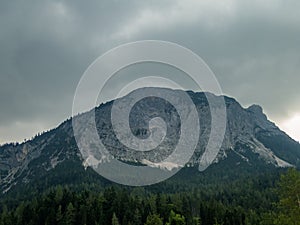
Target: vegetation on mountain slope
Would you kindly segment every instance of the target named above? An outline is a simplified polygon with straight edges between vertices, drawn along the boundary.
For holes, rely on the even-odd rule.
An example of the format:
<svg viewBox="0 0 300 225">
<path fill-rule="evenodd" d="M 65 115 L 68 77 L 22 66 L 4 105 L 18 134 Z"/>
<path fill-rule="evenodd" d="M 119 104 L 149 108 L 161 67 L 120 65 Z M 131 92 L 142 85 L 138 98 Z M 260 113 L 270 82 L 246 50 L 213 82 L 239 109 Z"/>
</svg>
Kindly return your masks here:
<svg viewBox="0 0 300 225">
<path fill-rule="evenodd" d="M 0 225 L 22 225 L 26 224 L 35 225 L 47 224 L 56 225 L 84 224 L 101 225 L 129 225 L 164 225 L 197 225 L 201 224 L 210 225 L 221 224 L 225 225 L 244 224 L 259 224 L 263 225 L 274 224 L 299 224 L 300 206 L 300 173 L 293 168 L 279 177 L 266 174 L 264 177 L 255 177 L 237 181 L 232 184 L 228 183 L 207 185 L 191 186 L 184 190 L 175 188 L 183 185 L 177 180 L 169 183 L 159 192 L 153 187 L 133 188 L 111 185 L 104 188 L 92 188 L 87 184 L 81 187 L 58 186 L 30 199 L 19 202 L 15 205 L 9 205 L 10 199 L 2 199 Z M 277 177 L 279 182 L 272 182 Z"/>
</svg>

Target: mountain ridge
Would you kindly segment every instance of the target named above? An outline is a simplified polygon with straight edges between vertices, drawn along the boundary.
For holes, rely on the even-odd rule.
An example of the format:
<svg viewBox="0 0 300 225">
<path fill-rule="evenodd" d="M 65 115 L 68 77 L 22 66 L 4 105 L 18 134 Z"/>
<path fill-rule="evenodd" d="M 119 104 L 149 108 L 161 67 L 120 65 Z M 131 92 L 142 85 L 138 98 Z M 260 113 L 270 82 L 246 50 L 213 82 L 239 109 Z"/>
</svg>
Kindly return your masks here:
<svg viewBox="0 0 300 225">
<path fill-rule="evenodd" d="M 227 158 L 235 158 L 234 164 L 230 166 L 237 167 L 243 163 L 252 167 L 258 166 L 264 168 L 264 164 L 276 167 L 300 167 L 300 145 L 277 127 L 274 123 L 269 121 L 263 111 L 262 107 L 255 105 L 244 108 L 233 98 L 224 96 L 227 113 L 227 124 L 226 131 L 222 146 L 214 163 L 222 162 Z M 0 167 L 1 175 L 0 186 L 3 193 L 8 192 L 12 187 L 24 184 L 30 184 L 39 177 L 45 176 L 59 166 L 63 167 L 70 162 L 81 171 L 86 165 L 74 139 L 71 119 L 68 119 L 55 128 L 26 142 L 19 144 L 8 144 L 0 146 Z M 113 101 L 110 101 L 95 108 L 96 116 L 96 122 L 99 136 L 106 147 L 110 150 L 111 154 L 124 161 L 141 162 L 145 163 L 144 159 L 154 163 L 159 162 L 169 154 L 176 143 L 171 139 L 178 136 L 177 129 L 172 129 L 169 134 L 170 135 L 157 152 L 153 152 L 146 155 L 133 153 L 122 145 L 118 141 L 113 131 L 110 121 L 110 111 Z M 144 138 L 150 134 L 146 123 L 142 123 L 136 122 L 151 118 L 155 108 L 160 108 L 164 117 L 175 126 L 178 122 L 174 108 L 167 103 L 156 98 L 149 98 L 147 101 L 141 102 L 135 106 L 137 112 L 132 112 L 132 130 L 137 137 Z M 186 91 L 195 105 L 200 116 L 200 136 L 202 141 L 198 143 L 195 151 L 190 161 L 184 166 L 189 167 L 193 167 L 197 166 L 198 160 L 203 153 L 210 131 L 210 109 L 204 92 L 200 92 Z M 164 149 L 164 153 L 159 155 L 157 153 L 160 149 Z M 210 93 L 215 98 L 220 98 L 223 96 L 217 96 Z M 87 115 L 88 112 L 86 112 L 77 116 Z M 128 98 L 130 94 L 121 98 Z M 142 109 L 144 114 L 138 112 Z"/>
</svg>

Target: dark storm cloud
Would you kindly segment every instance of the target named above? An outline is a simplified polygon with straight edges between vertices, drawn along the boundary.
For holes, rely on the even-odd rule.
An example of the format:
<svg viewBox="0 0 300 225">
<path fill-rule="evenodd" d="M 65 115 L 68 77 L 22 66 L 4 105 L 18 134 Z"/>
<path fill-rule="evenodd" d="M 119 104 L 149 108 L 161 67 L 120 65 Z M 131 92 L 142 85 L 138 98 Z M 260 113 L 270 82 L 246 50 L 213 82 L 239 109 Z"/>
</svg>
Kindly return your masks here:
<svg viewBox="0 0 300 225">
<path fill-rule="evenodd" d="M 188 0 L 186 1 L 19 1 L 1 1 L 0 6 L 0 106 L 0 142 L 18 140 L 54 126 L 71 115 L 72 99 L 77 84 L 84 71 L 95 58 L 119 44 L 142 39 L 159 39 L 176 42 L 191 49 L 202 57 L 214 71 L 225 93 L 235 97 L 245 106 L 254 103 L 260 103 L 272 119 L 279 123 L 296 112 L 300 112 L 298 87 L 300 82 L 300 47 L 299 43 L 300 31 L 299 3 L 295 1 L 252 1 L 224 0 L 196 1 Z"/>
<path fill-rule="evenodd" d="M 0 17 L 1 32 L 0 37 L 0 102 L 1 106 L 0 117 L 0 142 L 20 139 L 20 137 L 29 137 L 38 131 L 54 126 L 71 114 L 71 104 L 76 85 L 87 66 L 100 54 L 114 46 L 110 39 L 109 35 L 122 18 L 131 12 L 132 5 L 119 2 L 106 2 L 94 1 L 87 4 L 81 1 L 65 2 L 61 1 L 36 1 L 8 2 L 2 1 L 0 7 L 1 12 Z"/>
<path fill-rule="evenodd" d="M 261 104 L 270 117 L 277 122 L 300 111 L 299 101 L 300 93 L 298 89 L 300 81 L 300 47 L 299 43 L 300 33 L 300 17 L 298 13 L 300 8 L 300 3 L 295 1 L 222 1 L 224 5 L 218 6 L 217 0 L 206 4 L 192 2 L 199 7 L 185 6 L 190 10 L 194 9 L 197 14 L 192 20 L 185 17 L 190 15 L 184 12 L 184 7 L 177 11 L 177 20 L 171 17 L 169 19 L 175 23 L 168 23 L 164 26 L 160 27 L 148 25 L 151 29 L 144 29 L 140 33 L 137 28 L 131 30 L 136 30 L 136 39 L 149 38 L 170 40 L 188 47 L 204 58 L 216 74 L 225 93 L 235 97 L 245 106 L 254 103 Z M 171 9 L 167 9 L 159 14 L 153 12 L 153 16 L 164 15 Z M 169 18 L 161 16 L 162 25 L 164 20 Z M 173 12 L 177 10 L 173 8 Z"/>
</svg>

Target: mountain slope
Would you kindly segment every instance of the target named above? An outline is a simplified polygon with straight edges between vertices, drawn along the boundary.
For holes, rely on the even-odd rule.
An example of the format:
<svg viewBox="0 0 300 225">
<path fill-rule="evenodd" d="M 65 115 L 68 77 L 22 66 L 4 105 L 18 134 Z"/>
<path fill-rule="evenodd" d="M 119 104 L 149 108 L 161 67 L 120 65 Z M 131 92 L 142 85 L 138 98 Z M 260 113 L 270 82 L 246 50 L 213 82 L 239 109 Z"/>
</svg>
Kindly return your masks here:
<svg viewBox="0 0 300 225">
<path fill-rule="evenodd" d="M 107 182 L 90 169 L 84 170 L 86 165 L 79 151 L 73 134 L 72 121 L 68 119 L 56 128 L 21 144 L 7 144 L 0 147 L 0 164 L 1 178 L 0 183 L 1 191 L 5 193 L 15 187 L 20 187 L 24 184 L 45 187 L 61 183 L 78 183 L 96 181 Z M 300 167 L 300 144 L 292 139 L 278 128 L 274 123 L 270 122 L 264 114 L 260 106 L 254 105 L 246 109 L 242 107 L 234 98 L 224 97 L 227 111 L 227 127 L 221 150 L 214 162 L 233 170 L 239 169 L 253 171 L 258 169 L 263 170 L 269 168 L 289 167 L 293 166 Z M 174 107 L 166 101 L 154 97 L 150 97 L 137 103 L 132 110 L 129 119 L 131 130 L 136 136 L 143 139 L 149 136 L 148 121 L 152 118 L 158 116 L 162 117 L 166 123 L 168 128 L 165 140 L 155 149 L 146 153 L 132 150 L 119 142 L 113 130 L 111 122 L 111 113 L 112 102 L 105 103 L 96 108 L 96 123 L 100 139 L 109 151 L 117 158 L 124 161 L 138 163 L 149 161 L 156 163 L 167 157 L 177 144 L 180 133 L 180 119 Z M 210 108 L 204 92 L 196 93 L 189 91 L 187 93 L 191 98 L 195 105 L 199 115 L 200 127 L 200 140 L 192 157 L 186 167 L 196 167 L 207 143 L 211 128 Z M 125 101 L 130 98 L 131 94 L 123 97 Z M 77 116 L 82 117 L 88 116 L 88 112 Z M 222 98 L 211 94 L 206 93 L 214 98 Z"/>
</svg>

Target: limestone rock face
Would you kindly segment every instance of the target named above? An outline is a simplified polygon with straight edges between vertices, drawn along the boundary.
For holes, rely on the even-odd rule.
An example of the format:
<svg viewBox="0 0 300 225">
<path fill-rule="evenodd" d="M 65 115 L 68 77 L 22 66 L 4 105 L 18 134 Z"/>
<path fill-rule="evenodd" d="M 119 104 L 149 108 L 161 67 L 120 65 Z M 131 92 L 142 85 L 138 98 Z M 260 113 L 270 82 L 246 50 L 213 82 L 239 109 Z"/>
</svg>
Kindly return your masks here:
<svg viewBox="0 0 300 225">
<path fill-rule="evenodd" d="M 208 93 L 187 91 L 197 111 L 200 126 L 198 142 L 193 155 L 186 165 L 177 165 L 173 163 L 167 163 L 166 169 L 181 166 L 193 167 L 198 166 L 199 160 L 205 150 L 211 131 L 211 110 L 218 110 L 210 108 L 206 95 L 216 99 L 224 98 L 226 109 L 226 130 L 222 146 L 213 163 L 217 163 L 235 155 L 235 166 L 242 162 L 254 166 L 271 165 L 278 167 L 300 166 L 300 145 L 277 127 L 274 123 L 268 120 L 261 107 L 257 105 L 253 105 L 248 108 L 243 108 L 235 99 L 224 96 L 218 96 Z M 150 137 L 153 133 L 157 132 L 158 136 L 164 134 L 164 138 L 156 148 L 148 151 L 137 151 L 128 147 L 118 139 L 111 121 L 111 112 L 113 101 L 103 104 L 95 108 L 95 120 L 99 138 L 111 156 L 125 162 L 145 164 L 162 167 L 159 163 L 170 155 L 178 144 L 181 134 L 182 119 L 173 104 L 161 98 L 153 97 L 148 97 L 136 103 L 130 112 L 129 118 L 130 132 L 121 135 L 133 135 L 140 140 L 144 140 Z M 73 133 L 72 120 L 69 119 L 54 129 L 37 136 L 33 139 L 20 144 L 7 144 L 0 147 L 0 170 L 1 174 L 0 183 L 1 191 L 6 192 L 15 185 L 30 182 L 38 177 L 45 176 L 60 165 L 71 161 L 80 167 L 90 165 L 86 156 L 82 155 L 77 146 Z M 94 111 L 90 111 L 77 116 L 83 124 L 91 123 L 89 115 Z M 97 162 L 105 159 L 105 152 L 95 152 Z M 132 102 L 132 93 L 122 98 L 124 104 Z M 192 108 L 188 106 L 182 110 L 187 116 Z M 174 97 L 173 102 L 180 104 L 182 99 Z M 82 145 L 91 148 L 90 143 L 82 141 Z M 185 91 L 177 90 L 170 90 L 179 93 Z M 157 92 L 163 90 L 157 87 Z M 163 129 L 165 133 L 158 133 Z"/>
</svg>

